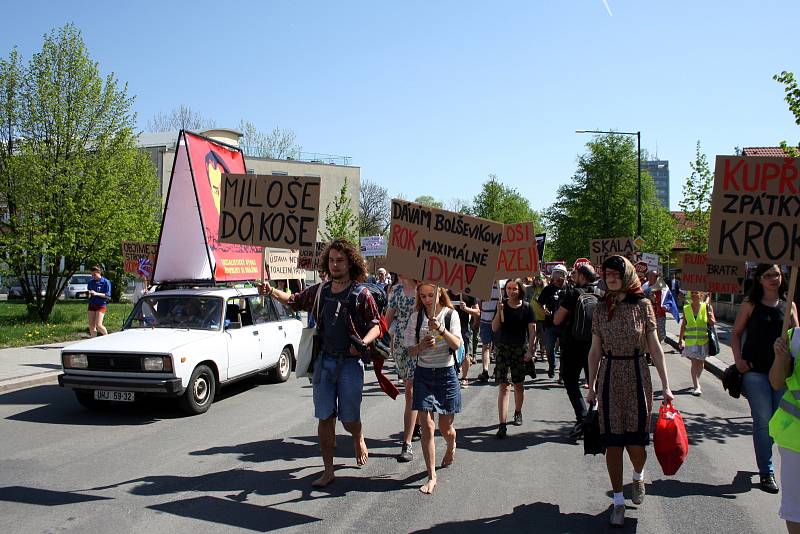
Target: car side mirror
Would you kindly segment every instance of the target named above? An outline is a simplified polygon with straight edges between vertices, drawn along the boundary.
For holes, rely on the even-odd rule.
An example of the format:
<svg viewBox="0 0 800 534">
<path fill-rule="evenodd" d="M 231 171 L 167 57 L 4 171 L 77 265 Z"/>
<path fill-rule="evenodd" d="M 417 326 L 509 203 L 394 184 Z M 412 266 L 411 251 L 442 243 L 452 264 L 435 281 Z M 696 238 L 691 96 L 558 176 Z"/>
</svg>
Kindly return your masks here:
<svg viewBox="0 0 800 534">
<path fill-rule="evenodd" d="M 226 330 L 241 329 L 242 325 L 242 323 L 238 321 L 231 321 L 227 319 L 226 318 L 224 325 L 226 326 L 224 326 Z"/>
</svg>

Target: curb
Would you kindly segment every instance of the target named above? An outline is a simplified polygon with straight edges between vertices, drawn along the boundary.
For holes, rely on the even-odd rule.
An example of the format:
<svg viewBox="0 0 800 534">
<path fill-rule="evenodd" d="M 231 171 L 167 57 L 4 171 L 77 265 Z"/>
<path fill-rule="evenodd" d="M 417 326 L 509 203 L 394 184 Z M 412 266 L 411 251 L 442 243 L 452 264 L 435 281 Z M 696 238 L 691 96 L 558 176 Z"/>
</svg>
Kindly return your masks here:
<svg viewBox="0 0 800 534">
<path fill-rule="evenodd" d="M 704 368 L 712 374 L 721 380 L 724 372 L 727 366 L 726 364 L 714 356 L 709 356 L 705 358 Z M 678 342 L 669 336 L 666 335 L 665 342 L 677 351 L 678 350 Z"/>
<path fill-rule="evenodd" d="M 48 371 L 31 375 L 0 381 L 0 394 L 6 393 L 45 384 L 57 384 L 57 378 L 61 373 L 60 369 L 57 371 Z"/>
</svg>

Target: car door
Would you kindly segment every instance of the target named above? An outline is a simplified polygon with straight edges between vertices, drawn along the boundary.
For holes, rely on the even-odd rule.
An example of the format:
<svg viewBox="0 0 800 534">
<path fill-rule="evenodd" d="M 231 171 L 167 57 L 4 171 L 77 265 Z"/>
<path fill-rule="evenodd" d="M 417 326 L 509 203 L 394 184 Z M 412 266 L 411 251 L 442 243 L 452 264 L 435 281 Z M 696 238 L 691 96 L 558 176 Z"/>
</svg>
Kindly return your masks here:
<svg viewBox="0 0 800 534">
<path fill-rule="evenodd" d="M 233 297 L 228 300 L 226 307 L 226 332 L 229 337 L 228 351 L 229 355 L 228 378 L 233 378 L 257 370 L 262 359 L 262 350 L 260 325 L 254 324 L 252 314 L 247 297 Z"/>
<path fill-rule="evenodd" d="M 254 296 L 248 299 L 252 310 L 254 311 L 254 319 L 259 327 L 261 342 L 261 349 L 263 357 L 262 368 L 270 368 L 277 364 L 281 352 L 286 343 L 286 333 L 271 299 Z"/>
</svg>

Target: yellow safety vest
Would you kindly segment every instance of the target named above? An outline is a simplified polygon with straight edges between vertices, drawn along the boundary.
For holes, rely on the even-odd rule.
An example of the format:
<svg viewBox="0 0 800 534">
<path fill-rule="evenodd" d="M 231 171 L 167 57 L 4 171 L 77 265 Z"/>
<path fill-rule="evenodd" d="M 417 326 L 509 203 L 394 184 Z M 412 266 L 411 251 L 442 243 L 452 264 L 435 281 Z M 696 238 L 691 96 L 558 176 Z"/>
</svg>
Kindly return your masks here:
<svg viewBox="0 0 800 534">
<path fill-rule="evenodd" d="M 800 453 L 800 332 L 800 328 L 794 328 L 788 331 L 790 342 L 790 351 L 794 359 L 793 373 L 786 380 L 787 390 L 780 401 L 779 406 L 769 423 L 769 432 L 775 442 L 780 446 Z"/>
<path fill-rule="evenodd" d="M 684 315 L 686 322 L 686 326 L 684 334 L 685 346 L 687 347 L 695 345 L 703 345 L 708 343 L 707 318 L 707 307 L 706 303 L 701 303 L 698 315 L 695 317 L 692 310 L 691 303 L 684 305 Z"/>
</svg>

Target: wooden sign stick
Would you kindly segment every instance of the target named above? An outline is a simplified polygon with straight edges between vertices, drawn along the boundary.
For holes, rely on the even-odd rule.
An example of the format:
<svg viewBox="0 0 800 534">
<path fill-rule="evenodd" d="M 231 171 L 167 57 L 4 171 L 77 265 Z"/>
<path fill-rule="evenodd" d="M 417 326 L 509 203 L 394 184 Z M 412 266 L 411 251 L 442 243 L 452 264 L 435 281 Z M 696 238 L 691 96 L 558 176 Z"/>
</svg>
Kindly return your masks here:
<svg viewBox="0 0 800 534">
<path fill-rule="evenodd" d="M 260 278 L 261 286 L 263 287 L 265 283 L 266 262 L 267 258 L 267 247 L 263 247 L 262 252 L 261 264 L 260 269 Z M 261 305 L 264 306 L 266 301 L 265 296 L 262 295 L 261 300 Z"/>
<path fill-rule="evenodd" d="M 505 322 L 504 321 L 504 312 L 503 308 L 500 308 L 499 313 L 501 323 Z M 501 293 L 501 297 L 499 301 L 497 302 L 502 303 L 502 290 Z M 499 280 L 497 284 L 497 285 L 499 289 Z"/>
<path fill-rule="evenodd" d="M 798 274 L 798 268 L 793 265 L 790 269 L 790 276 L 789 287 L 787 297 L 787 304 L 781 334 L 784 335 L 787 331 L 789 327 L 793 308 L 794 297 L 796 290 Z"/>
</svg>

